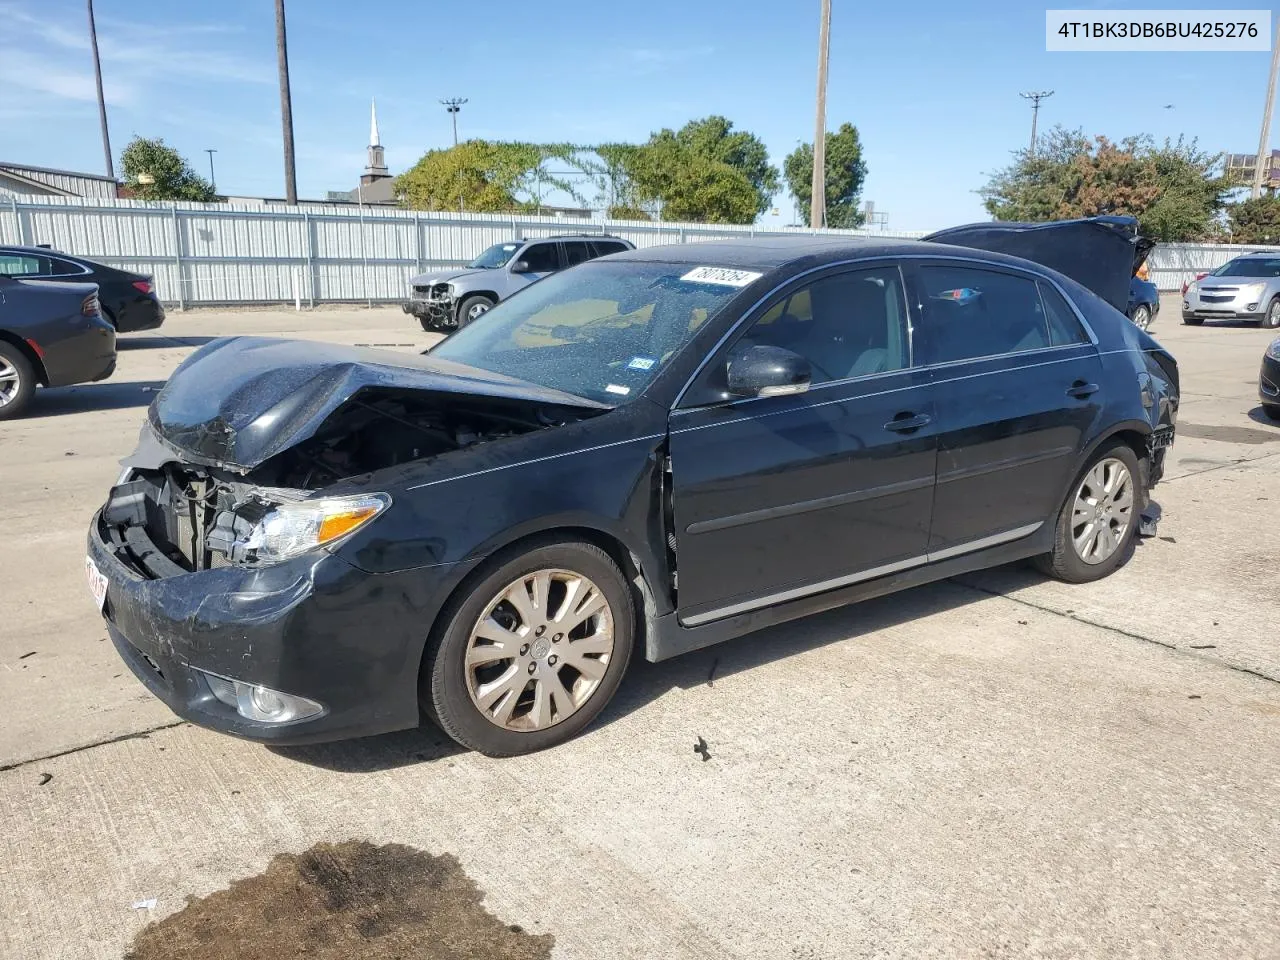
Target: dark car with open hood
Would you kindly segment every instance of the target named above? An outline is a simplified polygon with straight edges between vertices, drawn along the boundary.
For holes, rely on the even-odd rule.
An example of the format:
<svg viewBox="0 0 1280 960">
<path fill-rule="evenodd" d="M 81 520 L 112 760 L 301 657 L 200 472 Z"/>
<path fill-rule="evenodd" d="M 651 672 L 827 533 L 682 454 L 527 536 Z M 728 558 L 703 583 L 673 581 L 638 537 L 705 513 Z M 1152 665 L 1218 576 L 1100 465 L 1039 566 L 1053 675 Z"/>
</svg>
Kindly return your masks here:
<svg viewBox="0 0 1280 960">
<path fill-rule="evenodd" d="M 1046 572 L 1073 583 L 1099 579 L 1124 562 L 1173 437 L 1179 393 L 1175 359 L 1124 316 L 1135 238 L 1118 225 L 1083 221 L 1011 237 L 972 236 L 953 242 L 889 242 L 825 236 L 666 246 L 622 253 L 556 273 L 503 302 L 422 356 L 259 338 L 217 340 L 188 357 L 153 402 L 137 448 L 89 529 L 87 575 L 117 650 L 139 679 L 183 718 L 261 742 L 300 743 L 413 728 L 425 714 L 461 744 L 498 756 L 559 744 L 586 727 L 617 690 L 634 650 L 654 662 L 824 609 L 995 564 L 1033 557 Z"/>
</svg>

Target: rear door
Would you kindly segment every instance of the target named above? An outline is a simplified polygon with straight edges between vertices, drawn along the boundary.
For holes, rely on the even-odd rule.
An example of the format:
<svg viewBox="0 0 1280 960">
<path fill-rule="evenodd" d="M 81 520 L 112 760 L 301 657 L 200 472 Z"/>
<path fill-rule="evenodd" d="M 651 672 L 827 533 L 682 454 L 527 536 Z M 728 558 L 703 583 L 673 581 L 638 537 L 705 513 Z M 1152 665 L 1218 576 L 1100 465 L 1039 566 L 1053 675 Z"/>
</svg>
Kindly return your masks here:
<svg viewBox="0 0 1280 960">
<path fill-rule="evenodd" d="M 927 372 L 913 365 L 907 299 L 897 264 L 866 269 L 841 268 L 793 284 L 749 318 L 743 335 L 713 358 L 672 416 L 669 442 L 680 620 L 690 626 L 815 593 L 924 563 L 929 528 L 935 465 L 936 428 Z M 737 349 L 762 344 L 783 347 L 803 356 L 813 364 L 813 386 L 801 395 L 725 399 L 724 366 Z"/>
<path fill-rule="evenodd" d="M 938 466 L 929 542 L 930 560 L 1025 537 L 1053 516 L 1101 409 L 1101 362 L 1090 336 L 1061 293 L 1051 283 L 1015 269 L 960 260 L 920 261 L 912 268 L 922 316 L 919 344 L 928 363 L 938 415 Z"/>
</svg>

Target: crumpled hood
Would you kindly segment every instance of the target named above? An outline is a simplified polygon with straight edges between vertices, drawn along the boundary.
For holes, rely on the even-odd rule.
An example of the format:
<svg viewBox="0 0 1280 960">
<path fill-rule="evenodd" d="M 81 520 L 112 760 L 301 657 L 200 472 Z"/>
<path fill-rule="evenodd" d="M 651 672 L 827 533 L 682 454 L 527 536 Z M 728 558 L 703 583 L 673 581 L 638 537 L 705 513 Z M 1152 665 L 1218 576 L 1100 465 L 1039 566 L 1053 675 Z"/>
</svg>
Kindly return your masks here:
<svg viewBox="0 0 1280 960">
<path fill-rule="evenodd" d="M 425 286 L 454 281 L 486 272 L 482 270 L 456 269 L 423 273 L 410 278 L 410 284 L 414 286 Z"/>
<path fill-rule="evenodd" d="M 1072 220 L 1039 223 L 989 222 L 949 228 L 923 237 L 924 241 L 945 243 L 1016 256 L 1056 270 L 1076 281 L 1122 312 L 1126 311 L 1129 299 L 1130 281 L 1156 243 L 1140 235 L 1136 219 L 1128 216 L 1099 216 Z"/>
<path fill-rule="evenodd" d="M 360 391 L 371 388 L 415 390 L 464 396 L 488 396 L 594 409 L 609 409 L 585 398 L 433 357 L 309 341 L 254 337 L 219 338 L 198 350 L 180 365 L 152 403 L 147 416 L 154 432 L 167 446 L 191 462 L 246 471 L 311 436 L 330 415 Z"/>
</svg>

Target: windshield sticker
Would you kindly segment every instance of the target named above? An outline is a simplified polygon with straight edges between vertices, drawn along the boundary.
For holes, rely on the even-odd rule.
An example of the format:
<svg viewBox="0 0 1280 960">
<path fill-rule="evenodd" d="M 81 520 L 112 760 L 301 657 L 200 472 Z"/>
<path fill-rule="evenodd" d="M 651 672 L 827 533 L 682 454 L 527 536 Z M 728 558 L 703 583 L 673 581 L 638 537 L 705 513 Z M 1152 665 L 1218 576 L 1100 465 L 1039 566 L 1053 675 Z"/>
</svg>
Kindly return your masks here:
<svg viewBox="0 0 1280 960">
<path fill-rule="evenodd" d="M 656 359 L 638 356 L 632 358 L 626 366 L 630 369 L 645 371 L 652 369 L 656 363 Z"/>
<path fill-rule="evenodd" d="M 745 287 L 761 277 L 762 273 L 718 267 L 702 266 L 689 271 L 680 278 L 684 281 L 735 287 Z"/>
<path fill-rule="evenodd" d="M 606 392 L 613 394 L 623 395 L 627 395 L 631 392 L 630 388 L 624 386 L 613 384 L 606 385 Z"/>
</svg>

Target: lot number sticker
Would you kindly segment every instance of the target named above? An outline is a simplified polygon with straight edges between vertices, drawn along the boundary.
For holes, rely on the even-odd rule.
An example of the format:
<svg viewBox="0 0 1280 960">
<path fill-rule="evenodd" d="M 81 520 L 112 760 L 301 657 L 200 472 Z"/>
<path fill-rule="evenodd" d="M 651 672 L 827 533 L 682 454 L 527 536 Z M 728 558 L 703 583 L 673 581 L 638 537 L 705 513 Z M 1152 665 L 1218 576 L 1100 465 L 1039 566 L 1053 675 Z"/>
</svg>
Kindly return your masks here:
<svg viewBox="0 0 1280 960">
<path fill-rule="evenodd" d="M 745 287 L 761 277 L 762 273 L 734 269 L 705 266 L 700 266 L 690 271 L 681 277 L 682 281 L 737 287 Z"/>
</svg>

